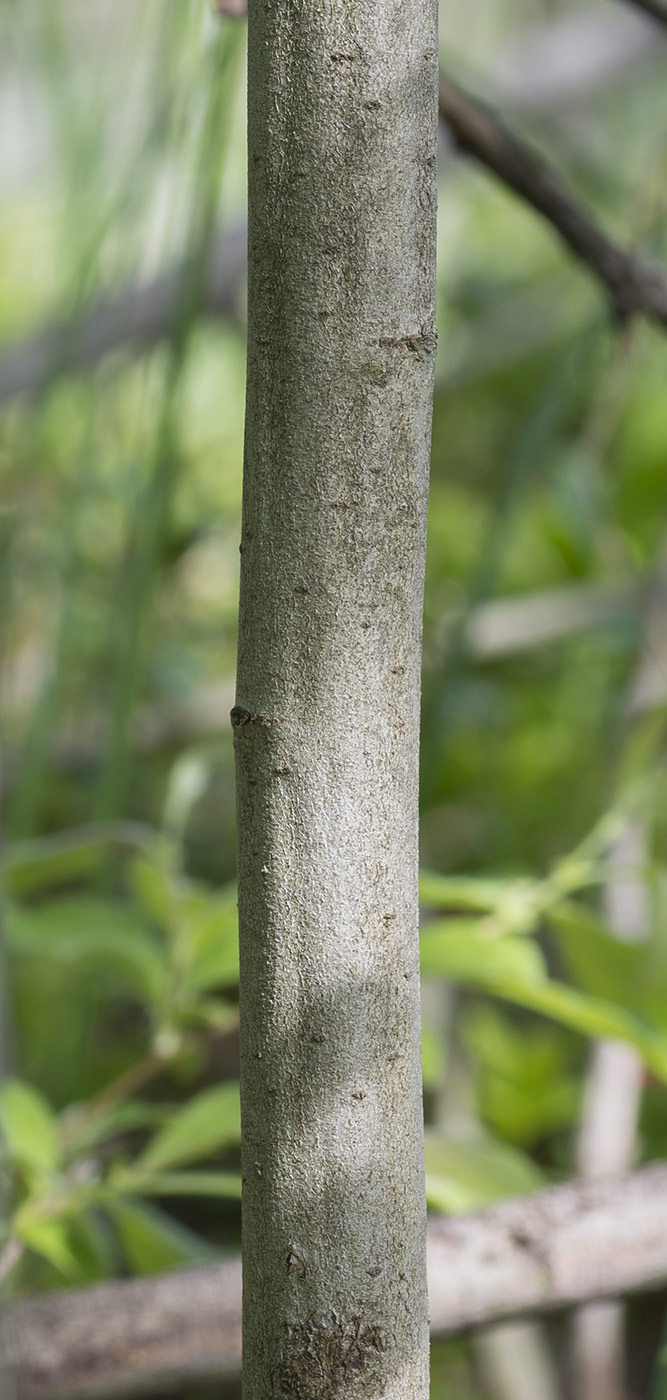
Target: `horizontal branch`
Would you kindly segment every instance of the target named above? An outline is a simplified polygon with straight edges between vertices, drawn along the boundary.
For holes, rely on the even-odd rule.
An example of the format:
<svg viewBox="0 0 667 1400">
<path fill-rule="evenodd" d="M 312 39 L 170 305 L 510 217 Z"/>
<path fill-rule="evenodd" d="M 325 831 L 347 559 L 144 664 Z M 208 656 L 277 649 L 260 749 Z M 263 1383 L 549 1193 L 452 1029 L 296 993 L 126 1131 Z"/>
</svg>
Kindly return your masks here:
<svg viewBox="0 0 667 1400">
<path fill-rule="evenodd" d="M 667 327 L 667 278 L 658 267 L 618 246 L 606 235 L 566 188 L 557 172 L 529 144 L 510 133 L 486 106 L 463 91 L 445 76 L 440 79 L 440 115 L 450 128 L 460 149 L 473 156 L 548 221 L 574 255 L 585 264 L 605 288 L 618 319 L 625 320 L 637 314 L 643 314 L 663 327 Z"/>
<path fill-rule="evenodd" d="M 476 607 L 469 614 L 465 628 L 465 644 L 468 654 L 475 660 L 482 662 L 514 656 L 597 628 L 639 619 L 643 595 L 640 584 L 629 584 L 612 587 L 592 582 L 566 585 L 556 588 L 491 600 Z"/>
<path fill-rule="evenodd" d="M 429 1292 L 432 1336 L 447 1337 L 518 1316 L 545 1313 L 589 1301 L 654 1289 L 667 1284 L 667 1165 L 658 1164 L 619 1181 L 575 1182 L 497 1205 L 473 1216 L 430 1220 L 428 1239 Z M 233 1380 L 239 1376 L 241 1339 L 239 1261 L 185 1270 L 148 1280 L 123 1281 L 36 1297 L 9 1306 L 4 1319 L 4 1357 L 16 1400 L 110 1400 Z"/>
<path fill-rule="evenodd" d="M 145 349 L 167 335 L 177 320 L 185 266 L 175 270 L 168 270 L 144 285 L 128 287 L 115 297 L 100 302 L 82 313 L 78 319 L 45 329 L 0 353 L 0 406 L 20 396 L 37 394 L 58 374 L 90 371 L 108 353 L 121 347 Z M 235 312 L 240 283 L 245 273 L 246 251 L 246 229 L 242 226 L 219 236 L 213 246 L 208 274 L 201 300 L 210 315 L 231 315 Z"/>
</svg>

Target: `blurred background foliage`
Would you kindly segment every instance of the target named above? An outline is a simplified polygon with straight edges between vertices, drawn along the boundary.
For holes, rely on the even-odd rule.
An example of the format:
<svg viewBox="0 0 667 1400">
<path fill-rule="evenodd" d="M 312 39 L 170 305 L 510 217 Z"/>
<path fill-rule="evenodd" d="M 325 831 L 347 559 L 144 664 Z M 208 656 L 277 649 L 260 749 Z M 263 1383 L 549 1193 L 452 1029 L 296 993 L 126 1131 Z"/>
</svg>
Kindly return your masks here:
<svg viewBox="0 0 667 1400">
<path fill-rule="evenodd" d="M 228 715 L 233 699 L 244 392 L 244 23 L 218 16 L 201 0 L 144 0 L 130 7 L 99 0 L 5 0 L 0 9 L 2 211 L 0 221 L 0 723 L 3 816 L 1 1183 L 5 1208 L 0 1247 L 7 1296 L 218 1257 L 239 1246 L 233 759 Z M 458 158 L 442 132 L 438 357 L 425 615 L 422 810 L 425 1109 L 429 1198 L 433 1210 L 460 1211 L 572 1175 L 591 1039 L 622 1036 L 646 1063 L 636 1161 L 667 1154 L 667 810 L 661 769 L 667 656 L 660 607 L 667 513 L 666 343 L 656 328 L 615 325 L 594 280 L 567 257 L 549 228 L 482 171 Z M 665 40 L 649 22 L 613 0 L 450 0 L 442 6 L 442 59 L 556 160 L 581 199 L 622 243 L 665 256 Z M 481 1348 L 459 1343 L 434 1349 L 435 1394 L 500 1397 Z M 641 942 L 618 942 L 606 892 L 619 878 L 617 850 L 640 825 L 643 855 L 624 863 L 620 882 L 641 892 L 648 912 Z"/>
</svg>

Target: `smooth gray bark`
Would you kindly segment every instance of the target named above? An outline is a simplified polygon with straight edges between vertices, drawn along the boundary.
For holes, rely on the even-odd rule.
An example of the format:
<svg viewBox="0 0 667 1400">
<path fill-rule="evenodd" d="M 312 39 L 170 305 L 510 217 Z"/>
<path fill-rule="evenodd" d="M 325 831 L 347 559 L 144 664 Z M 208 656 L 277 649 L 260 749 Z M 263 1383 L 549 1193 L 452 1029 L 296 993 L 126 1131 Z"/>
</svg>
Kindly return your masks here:
<svg viewBox="0 0 667 1400">
<path fill-rule="evenodd" d="M 237 754 L 244 1199 L 244 1386 L 251 1399 L 333 1400 L 338 1396 L 425 1397 L 429 1388 L 417 931 L 417 793 L 421 624 L 434 350 L 437 93 L 436 0 L 251 0 L 249 19 L 249 346 L 237 702 L 232 714 Z"/>
</svg>

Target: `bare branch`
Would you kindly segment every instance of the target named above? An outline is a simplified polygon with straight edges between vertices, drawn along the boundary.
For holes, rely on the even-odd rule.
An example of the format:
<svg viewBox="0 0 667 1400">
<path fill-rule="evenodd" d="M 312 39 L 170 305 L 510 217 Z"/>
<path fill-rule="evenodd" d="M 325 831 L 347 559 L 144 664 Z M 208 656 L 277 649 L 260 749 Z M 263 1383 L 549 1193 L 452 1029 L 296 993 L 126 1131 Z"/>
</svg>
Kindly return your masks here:
<svg viewBox="0 0 667 1400">
<path fill-rule="evenodd" d="M 42 330 L 0 351 L 0 406 L 22 396 L 36 394 L 58 374 L 90 371 L 109 352 L 124 345 L 139 351 L 153 345 L 168 333 L 174 314 L 183 273 L 182 267 L 168 270 L 143 287 L 131 287 L 87 310 L 77 321 Z M 627 25 L 619 15 L 613 23 L 601 23 L 596 12 L 562 18 L 511 42 L 499 55 L 489 76 L 490 87 L 510 103 L 535 109 L 552 108 L 576 100 L 606 82 L 643 53 L 646 46 L 640 26 Z M 214 249 L 210 278 L 202 307 L 208 315 L 233 314 L 238 286 L 245 272 L 245 229 L 221 236 Z M 212 0 L 213 8 L 222 14 L 243 16 L 246 0 Z M 457 130 L 455 139 L 487 164 L 483 154 Z M 446 119 L 456 128 L 450 103 L 450 114 Z M 646 0 L 645 9 L 652 3 L 658 8 L 659 0 Z M 544 208 L 540 211 L 551 221 L 551 214 Z M 644 0 L 632 0 L 641 7 Z"/>
<path fill-rule="evenodd" d="M 467 1217 L 430 1220 L 428 1241 L 429 1289 L 432 1336 L 449 1336 L 518 1316 L 545 1313 L 596 1299 L 610 1298 L 660 1287 L 667 1282 L 667 1164 L 658 1164 L 620 1180 L 568 1184 L 499 1205 Z M 111 1400 L 239 1377 L 240 1363 L 240 1265 L 237 1261 L 210 1268 L 189 1269 L 148 1280 L 116 1282 L 32 1298 L 8 1307 L 4 1323 L 4 1351 L 17 1400 Z"/>
<path fill-rule="evenodd" d="M 115 298 L 98 303 L 74 321 L 46 329 L 0 353 L 0 405 L 20 396 L 38 393 L 58 374 L 90 370 L 108 353 L 120 347 L 144 350 L 168 334 L 177 314 L 184 268 L 164 272 L 143 286 L 129 287 Z M 212 315 L 231 315 L 235 312 L 239 286 L 245 271 L 246 229 L 242 226 L 219 237 L 213 248 L 203 299 L 207 312 Z"/>
<path fill-rule="evenodd" d="M 618 246 L 605 234 L 565 187 L 556 171 L 527 143 L 511 134 L 487 108 L 443 76 L 440 85 L 440 115 L 451 129 L 460 148 L 476 158 L 549 222 L 573 254 L 589 268 L 606 289 L 616 315 L 623 321 L 640 313 L 667 328 L 667 279 L 660 269 Z"/>
<path fill-rule="evenodd" d="M 21 1242 L 15 1239 L 10 1239 L 6 1246 L 0 1252 L 0 1285 L 2 1285 L 21 1258 L 24 1252 L 24 1248 Z"/>
<path fill-rule="evenodd" d="M 522 653 L 588 630 L 635 618 L 641 604 L 640 586 L 626 585 L 614 589 L 593 582 L 582 584 L 573 584 L 511 597 L 493 599 L 473 609 L 466 624 L 465 640 L 468 653 L 477 660 L 486 661 Z"/>
<path fill-rule="evenodd" d="M 667 6 L 663 0 L 630 0 L 630 3 L 655 20 L 663 26 L 667 27 Z"/>
<path fill-rule="evenodd" d="M 221 16 L 236 18 L 245 18 L 247 15 L 247 5 L 246 0 L 212 0 L 212 7 L 215 13 Z"/>
</svg>

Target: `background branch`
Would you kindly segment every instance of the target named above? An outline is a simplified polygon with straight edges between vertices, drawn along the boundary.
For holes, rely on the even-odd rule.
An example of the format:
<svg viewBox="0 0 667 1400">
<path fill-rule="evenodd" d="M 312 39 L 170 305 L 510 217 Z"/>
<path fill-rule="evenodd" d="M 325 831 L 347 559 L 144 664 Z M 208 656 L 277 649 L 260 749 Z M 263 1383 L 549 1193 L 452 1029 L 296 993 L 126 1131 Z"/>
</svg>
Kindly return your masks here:
<svg viewBox="0 0 667 1400">
<path fill-rule="evenodd" d="M 578 1170 L 583 1178 L 615 1177 L 629 1171 L 636 1160 L 638 1124 L 644 1077 L 642 1060 L 632 1046 L 605 1039 L 595 1044 L 586 1089 L 578 1146 Z M 574 1319 L 574 1379 L 576 1400 L 624 1400 L 626 1385 L 624 1308 L 619 1303 L 598 1303 L 582 1309 Z M 610 876 L 604 892 L 606 921 L 620 941 L 633 943 L 649 937 L 651 914 L 646 872 L 650 857 L 650 832 L 645 819 L 637 817 L 614 844 L 608 855 Z M 664 639 L 666 618 L 664 590 L 659 584 L 648 592 L 644 606 L 643 641 L 626 708 L 626 731 L 629 736 L 650 712 L 665 705 Z M 661 563 L 667 553 L 663 545 Z"/>
<path fill-rule="evenodd" d="M 79 319 L 45 329 L 0 353 L 0 406 L 15 398 L 38 393 L 60 374 L 89 371 L 109 353 L 120 348 L 145 349 L 167 335 L 178 314 L 180 290 L 188 270 L 185 266 L 162 273 L 143 286 L 130 286 L 119 293 L 117 297 L 104 300 L 82 313 Z M 208 273 L 202 290 L 202 303 L 210 315 L 232 316 L 236 313 L 240 285 L 245 274 L 246 256 L 246 228 L 242 226 L 219 235 L 212 245 Z"/>
<path fill-rule="evenodd" d="M 667 1284 L 667 1165 L 660 1164 L 620 1180 L 568 1184 L 499 1205 L 468 1217 L 430 1219 L 428 1242 L 429 1290 L 432 1335 L 444 1337 L 521 1315 L 545 1313 L 594 1299 L 610 1298 Z M 36 1297 L 9 1306 L 4 1321 L 4 1352 L 17 1400 L 84 1400 L 136 1396 L 238 1377 L 240 1365 L 240 1263 L 236 1261 L 213 1267 L 189 1269 L 147 1280 L 123 1281 Z"/>
<path fill-rule="evenodd" d="M 500 103 L 558 117 L 561 113 L 569 120 L 574 105 L 587 102 L 645 56 L 655 52 L 655 29 L 630 7 L 609 6 L 607 12 L 596 9 L 578 9 L 556 14 L 546 22 L 521 29 L 512 39 L 504 43 L 484 77 L 484 85 Z"/>
<path fill-rule="evenodd" d="M 630 0 L 631 4 L 658 22 L 662 25 L 667 27 L 667 7 L 662 0 Z"/>
<path fill-rule="evenodd" d="M 516 38 L 501 51 L 488 78 L 490 89 L 508 103 L 533 110 L 551 110 L 581 99 L 614 77 L 647 50 L 653 38 L 646 28 L 623 13 L 603 23 L 594 11 L 555 20 Z M 177 266 L 162 273 L 143 286 L 131 286 L 91 307 L 76 320 L 41 330 L 0 351 L 0 405 L 40 392 L 57 374 L 90 371 L 107 354 L 122 347 L 145 350 L 169 333 L 174 317 L 185 269 Z M 459 145 L 490 168 L 532 205 L 532 193 L 544 180 L 536 179 L 535 162 L 543 169 L 539 157 L 500 129 L 487 110 L 445 81 L 441 90 L 441 115 L 450 126 Z M 213 246 L 209 275 L 203 293 L 202 307 L 208 315 L 233 315 L 237 307 L 238 290 L 245 273 L 245 227 L 220 235 Z M 588 221 L 596 240 L 602 237 L 607 252 L 612 249 L 613 277 L 620 275 L 624 286 L 623 270 L 632 256 L 614 248 Z M 219 13 L 242 15 L 246 0 L 214 0 Z M 554 217 L 551 206 L 539 210 L 568 239 L 558 224 L 564 193 L 560 188 Z M 631 0 L 644 10 L 661 11 L 659 0 Z M 522 174 L 520 184 L 509 179 L 512 169 Z M 582 212 L 575 209 L 575 225 L 581 231 Z M 587 256 L 568 242 L 578 256 L 591 265 Z M 513 154 L 508 161 L 508 142 Z"/>
<path fill-rule="evenodd" d="M 605 288 L 617 316 L 623 320 L 641 314 L 667 328 L 667 279 L 659 268 L 616 245 L 598 226 L 562 183 L 559 174 L 527 143 L 511 134 L 484 105 L 443 76 L 440 83 L 440 116 L 450 127 L 460 149 L 473 156 L 549 222 L 573 254 L 590 269 Z"/>
</svg>

